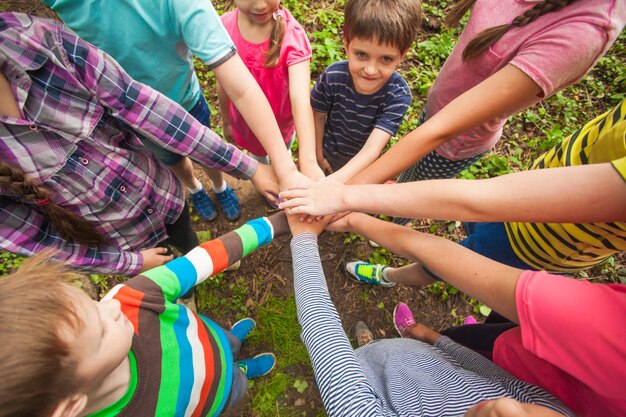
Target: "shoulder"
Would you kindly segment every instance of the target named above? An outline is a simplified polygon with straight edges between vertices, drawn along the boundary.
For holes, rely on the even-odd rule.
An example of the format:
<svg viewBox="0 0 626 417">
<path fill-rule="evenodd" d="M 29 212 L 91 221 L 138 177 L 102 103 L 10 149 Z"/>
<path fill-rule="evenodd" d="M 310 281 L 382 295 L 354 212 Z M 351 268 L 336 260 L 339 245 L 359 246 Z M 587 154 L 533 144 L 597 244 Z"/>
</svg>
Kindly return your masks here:
<svg viewBox="0 0 626 417">
<path fill-rule="evenodd" d="M 387 82 L 388 88 L 392 91 L 398 94 L 411 95 L 411 91 L 409 86 L 407 82 L 398 72 L 394 72 Z"/>
</svg>

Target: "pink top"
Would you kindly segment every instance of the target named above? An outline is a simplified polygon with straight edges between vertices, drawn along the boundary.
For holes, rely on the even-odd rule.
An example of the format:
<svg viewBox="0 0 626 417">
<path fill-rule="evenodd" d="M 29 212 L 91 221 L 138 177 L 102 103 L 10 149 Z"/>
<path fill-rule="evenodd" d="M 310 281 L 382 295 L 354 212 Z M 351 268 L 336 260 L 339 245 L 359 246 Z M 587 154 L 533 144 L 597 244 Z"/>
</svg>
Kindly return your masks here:
<svg viewBox="0 0 626 417">
<path fill-rule="evenodd" d="M 580 80 L 613 43 L 626 23 L 626 2 L 622 0 L 587 0 L 575 2 L 559 11 L 547 14 L 525 26 L 511 29 L 488 50 L 467 62 L 463 62 L 461 55 L 465 47 L 478 33 L 487 28 L 509 23 L 516 17 L 533 7 L 537 1 L 529 0 L 476 0 L 468 22 L 451 54 L 443 66 L 427 98 L 426 119 L 435 114 L 455 98 L 509 64 L 516 66 L 541 87 L 543 94 L 523 104 L 511 114 L 526 108 L 568 86 Z M 452 160 L 459 160 L 478 155 L 492 148 L 501 136 L 503 127 L 510 113 L 503 115 L 479 126 L 439 146 L 436 150 L 440 155 Z"/>
<path fill-rule="evenodd" d="M 596 284 L 543 272 L 525 271 L 520 277 L 516 289 L 516 302 L 521 325 L 504 333 L 496 340 L 493 353 L 493 361 L 520 379 L 542 387 L 560 399 L 579 415 L 599 417 L 626 416 L 626 285 L 616 284 Z"/>
<path fill-rule="evenodd" d="M 289 92 L 289 86 L 288 67 L 306 60 L 310 60 L 312 56 L 311 46 L 304 30 L 287 9 L 282 8 L 282 12 L 286 22 L 286 29 L 281 48 L 279 61 L 276 67 L 268 68 L 264 67 L 265 59 L 264 52 L 269 49 L 269 38 L 261 43 L 252 43 L 243 38 L 237 25 L 238 15 L 238 8 L 221 16 L 222 22 L 230 35 L 244 63 L 260 86 L 267 98 L 275 116 L 286 144 L 294 136 L 295 128 L 292 113 Z M 237 109 L 230 103 L 229 116 L 232 126 L 233 136 L 236 144 L 258 156 L 266 156 L 266 152 Z"/>
</svg>

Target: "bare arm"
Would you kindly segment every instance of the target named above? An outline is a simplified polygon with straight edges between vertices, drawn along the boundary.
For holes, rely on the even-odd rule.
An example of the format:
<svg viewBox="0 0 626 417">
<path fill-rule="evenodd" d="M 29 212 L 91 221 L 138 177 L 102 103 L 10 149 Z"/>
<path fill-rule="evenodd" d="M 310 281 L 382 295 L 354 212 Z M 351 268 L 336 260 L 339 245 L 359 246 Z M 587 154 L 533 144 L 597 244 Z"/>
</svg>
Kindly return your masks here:
<svg viewBox="0 0 626 417">
<path fill-rule="evenodd" d="M 380 158 L 366 170 L 353 177 L 350 183 L 357 184 L 383 183 L 411 166 L 440 145 L 464 132 L 498 116 L 505 117 L 530 104 L 541 91 L 540 87 L 522 71 L 512 65 L 507 66 L 452 101 L 423 124 L 405 136 Z"/>
<path fill-rule="evenodd" d="M 221 86 L 221 85 L 218 81 L 216 87 L 217 93 L 220 112 L 222 120 L 223 132 L 224 137 L 227 141 L 232 142 L 232 132 L 231 121 L 229 115 L 230 99 L 226 93 Z"/>
<path fill-rule="evenodd" d="M 345 165 L 339 170 L 331 175 L 330 178 L 337 181 L 344 183 L 351 179 L 355 175 L 363 170 L 379 158 L 382 151 L 391 138 L 390 134 L 380 129 L 375 128 L 368 138 L 363 148 Z"/>
<path fill-rule="evenodd" d="M 214 69 L 216 77 L 224 91 L 242 115 L 250 128 L 261 143 L 271 159 L 273 168 L 281 184 L 281 189 L 298 182 L 307 183 L 304 176 L 298 172 L 292 160 L 289 152 L 284 145 L 281 133 L 269 103 L 262 91 L 238 55 L 235 55 Z"/>
<path fill-rule="evenodd" d="M 626 183 L 610 163 L 525 171 L 483 180 L 434 180 L 392 185 L 361 185 L 347 186 L 334 182 L 326 181 L 319 183 L 308 189 L 293 190 L 282 193 L 281 197 L 291 199 L 280 204 L 284 208 L 295 207 L 289 211 L 295 214 L 323 215 L 347 210 L 389 215 L 469 221 L 510 221 L 576 223 L 626 221 Z"/>
<path fill-rule="evenodd" d="M 373 240 L 397 254 L 424 265 L 435 274 L 450 284 L 474 298 L 488 305 L 512 321 L 519 323 L 515 297 L 515 287 L 522 270 L 510 267 L 487 258 L 451 241 L 433 235 L 425 234 L 360 213 L 352 213 L 344 218 L 347 223 L 347 229 Z"/>
</svg>

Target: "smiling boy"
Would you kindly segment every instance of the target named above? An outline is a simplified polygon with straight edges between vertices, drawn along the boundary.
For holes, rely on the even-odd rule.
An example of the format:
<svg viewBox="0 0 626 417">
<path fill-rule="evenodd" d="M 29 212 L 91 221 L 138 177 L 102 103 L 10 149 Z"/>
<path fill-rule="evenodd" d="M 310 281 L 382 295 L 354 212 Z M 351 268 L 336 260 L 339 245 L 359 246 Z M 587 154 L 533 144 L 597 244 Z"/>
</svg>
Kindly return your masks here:
<svg viewBox="0 0 626 417">
<path fill-rule="evenodd" d="M 348 60 L 331 64 L 319 77 L 311 94 L 311 101 L 314 112 L 316 140 L 316 159 L 320 167 L 338 181 L 345 182 L 376 160 L 392 136 L 396 134 L 411 101 L 411 94 L 408 84 L 395 70 L 405 56 L 417 34 L 421 18 L 421 6 L 418 0 L 350 0 L 346 3 L 344 22 L 344 44 Z"/>
</svg>

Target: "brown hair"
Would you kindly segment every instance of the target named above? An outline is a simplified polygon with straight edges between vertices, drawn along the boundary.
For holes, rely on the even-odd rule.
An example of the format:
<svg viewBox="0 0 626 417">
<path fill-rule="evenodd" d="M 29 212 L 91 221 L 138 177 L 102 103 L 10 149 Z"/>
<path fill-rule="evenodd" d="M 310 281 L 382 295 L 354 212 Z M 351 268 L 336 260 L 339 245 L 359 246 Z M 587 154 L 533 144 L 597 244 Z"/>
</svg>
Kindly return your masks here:
<svg viewBox="0 0 626 417">
<path fill-rule="evenodd" d="M 541 16 L 548 13 L 557 11 L 577 0 L 543 0 L 542 2 L 538 2 L 535 6 L 524 13 L 516 17 L 511 23 L 490 28 L 484 30 L 468 43 L 463 52 L 463 60 L 467 60 L 478 55 L 488 48 L 499 39 L 512 27 L 520 27 L 532 22 Z M 456 26 L 469 8 L 472 6 L 475 0 L 461 0 L 450 7 L 444 22 L 450 27 Z"/>
<path fill-rule="evenodd" d="M 282 9 L 282 5 L 279 5 L 279 9 L 274 14 L 275 22 L 274 22 L 270 36 L 270 48 L 264 53 L 266 60 L 264 65 L 268 68 L 275 67 L 278 63 L 281 48 L 286 28 L 286 24 Z"/>
<path fill-rule="evenodd" d="M 0 185 L 5 187 L 16 195 L 25 197 L 33 201 L 38 209 L 41 210 L 45 217 L 63 238 L 75 241 L 81 244 L 89 245 L 105 243 L 105 238 L 98 232 L 93 224 L 79 216 L 55 204 L 51 200 L 51 193 L 47 188 L 38 184 L 34 181 L 19 168 L 11 165 L 3 161 L 0 161 Z"/>
<path fill-rule="evenodd" d="M 0 278 L 0 403 L 0 417 L 17 416 L 48 417 L 62 400 L 78 393 L 83 381 L 76 377 L 77 363 L 71 356 L 70 346 L 64 341 L 63 334 L 67 329 L 77 330 L 83 325 L 77 316 L 71 298 L 65 287 L 64 281 L 75 279 L 77 275 L 70 272 L 60 263 L 49 261 L 50 253 L 44 252 L 26 260 L 17 272 Z"/>
<path fill-rule="evenodd" d="M 416 37 L 420 27 L 422 15 L 421 2 L 417 0 L 348 0 L 345 7 L 344 18 L 344 39 L 348 42 L 355 37 L 397 47 L 403 53 L 408 51 Z"/>
</svg>

